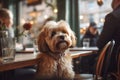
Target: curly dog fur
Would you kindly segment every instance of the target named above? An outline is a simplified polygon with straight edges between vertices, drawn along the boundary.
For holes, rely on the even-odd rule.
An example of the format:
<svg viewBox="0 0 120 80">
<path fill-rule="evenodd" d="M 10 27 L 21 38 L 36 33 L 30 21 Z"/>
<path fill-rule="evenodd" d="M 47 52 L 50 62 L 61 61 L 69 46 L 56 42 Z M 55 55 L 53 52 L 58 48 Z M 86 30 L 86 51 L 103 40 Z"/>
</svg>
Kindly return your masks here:
<svg viewBox="0 0 120 80">
<path fill-rule="evenodd" d="M 38 62 L 37 77 L 41 80 L 73 80 L 74 78 L 74 74 L 75 76 L 73 69 L 72 63 L 72 59 L 69 53 L 68 52 L 68 48 L 72 46 L 75 46 L 76 44 L 76 38 L 73 31 L 70 28 L 69 24 L 66 22 L 62 20 L 58 22 L 52 21 L 47 22 L 41 31 L 39 35 L 38 42 L 38 48 L 40 52 L 40 54 L 38 54 L 38 57 L 40 57 L 39 64 Z"/>
</svg>

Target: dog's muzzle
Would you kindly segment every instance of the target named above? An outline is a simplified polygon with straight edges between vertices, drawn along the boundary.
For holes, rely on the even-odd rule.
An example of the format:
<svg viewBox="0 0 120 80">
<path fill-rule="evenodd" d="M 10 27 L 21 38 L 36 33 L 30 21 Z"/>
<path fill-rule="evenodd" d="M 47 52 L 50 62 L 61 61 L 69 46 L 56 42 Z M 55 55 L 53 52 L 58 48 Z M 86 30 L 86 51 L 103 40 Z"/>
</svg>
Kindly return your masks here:
<svg viewBox="0 0 120 80">
<path fill-rule="evenodd" d="M 56 44 L 56 48 L 60 50 L 64 50 L 68 48 L 69 44 L 68 46 L 68 42 L 63 40 L 64 41 L 60 41 Z"/>
</svg>

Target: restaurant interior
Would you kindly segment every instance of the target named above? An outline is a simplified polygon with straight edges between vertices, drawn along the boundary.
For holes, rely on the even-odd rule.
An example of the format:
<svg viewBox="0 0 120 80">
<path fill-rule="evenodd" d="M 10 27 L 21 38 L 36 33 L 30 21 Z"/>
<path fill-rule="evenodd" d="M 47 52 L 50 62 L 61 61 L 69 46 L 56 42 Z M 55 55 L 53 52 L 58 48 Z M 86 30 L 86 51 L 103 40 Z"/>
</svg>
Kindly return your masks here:
<svg viewBox="0 0 120 80">
<path fill-rule="evenodd" d="M 105 15 L 112 11 L 111 4 L 112 0 L 0 0 L 0 9 L 5 8 L 9 10 L 13 13 L 13 25 L 12 25 L 14 32 L 14 39 L 15 45 L 14 43 L 15 48 L 14 59 L 9 61 L 5 61 L 2 59 L 3 53 L 2 51 L 0 57 L 0 80 L 43 80 L 41 79 L 36 79 L 35 73 L 36 75 L 37 71 L 37 68 L 36 70 L 37 65 L 40 60 L 37 56 L 36 58 L 37 53 L 40 53 L 38 38 L 39 34 L 43 29 L 47 21 L 58 21 L 63 20 L 67 22 L 71 29 L 75 34 L 76 38 L 76 44 L 74 47 L 70 47 L 69 49 L 69 53 L 71 54 L 73 61 L 73 69 L 75 73 L 76 79 L 74 80 L 101 80 L 102 76 L 97 75 L 101 73 L 101 66 L 103 67 L 102 63 L 102 59 L 104 54 L 107 49 L 109 44 L 107 44 L 105 50 L 101 51 L 101 54 L 103 54 L 98 62 L 100 62 L 101 63 L 97 63 L 96 57 L 97 55 L 98 49 L 96 45 L 90 46 L 89 41 L 86 40 L 86 45 L 84 40 L 83 42 L 83 38 L 88 28 L 88 27 L 93 24 L 90 22 L 94 22 L 96 25 L 95 24 L 95 29 L 97 29 L 98 34 L 100 34 L 103 27 L 104 22 L 105 22 Z M 64 43 L 58 46 L 59 47 L 62 45 L 66 45 L 66 43 Z M 64 80 L 64 79 L 54 79 L 57 80 Z M 98 64 L 95 67 L 94 64 Z M 95 79 L 96 77 L 100 79 Z M 2 39 L 1 36 L 0 34 L 0 38 Z M 7 42 L 11 42 L 10 40 Z M 69 80 L 70 79 L 66 79 L 65 80 Z M 0 44 L 2 45 L 1 41 Z M 43 67 L 47 67 L 47 64 L 46 66 Z"/>
<path fill-rule="evenodd" d="M 42 25 L 42 24 L 46 19 L 51 18 L 57 21 L 62 20 L 66 20 L 69 24 L 72 29 L 75 33 L 77 37 L 77 46 L 81 46 L 80 42 L 82 37 L 84 34 L 86 30 L 89 25 L 89 22 L 93 21 L 96 22 L 99 33 L 101 32 L 102 26 L 104 22 L 105 15 L 112 10 L 110 6 L 111 0 L 105 0 L 100 6 L 97 2 L 98 0 L 81 0 L 75 1 L 69 0 L 71 1 L 51 0 L 17 0 L 11 0 L 5 1 L 7 0 L 1 0 L 0 5 L 2 7 L 10 9 L 13 13 L 14 17 L 14 22 L 13 26 L 16 32 L 15 34 L 17 38 L 18 37 L 17 34 L 19 34 L 20 31 L 22 31 L 22 27 L 24 23 L 29 22 L 32 24 L 32 27 L 36 27 L 39 25 L 37 24 Z M 25 41 L 22 42 L 26 42 L 23 44 L 25 44 L 29 43 Z M 101 1 L 103 0 L 100 0 Z"/>
</svg>

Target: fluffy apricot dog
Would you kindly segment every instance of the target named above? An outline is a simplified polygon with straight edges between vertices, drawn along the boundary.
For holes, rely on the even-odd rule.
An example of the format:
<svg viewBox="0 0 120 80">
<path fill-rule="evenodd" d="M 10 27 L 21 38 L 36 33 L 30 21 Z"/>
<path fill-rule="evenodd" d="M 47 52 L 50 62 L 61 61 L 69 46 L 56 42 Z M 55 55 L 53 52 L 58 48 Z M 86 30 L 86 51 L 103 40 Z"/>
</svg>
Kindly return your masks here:
<svg viewBox="0 0 120 80">
<path fill-rule="evenodd" d="M 72 59 L 69 53 L 68 52 L 68 48 L 72 46 L 75 46 L 76 42 L 76 38 L 73 31 L 70 28 L 69 24 L 66 22 L 62 20 L 58 22 L 52 21 L 47 22 L 41 31 L 39 35 L 38 42 L 38 48 L 40 52 L 40 54 L 38 54 L 38 57 L 40 57 L 38 65 L 37 74 L 37 78 L 40 80 L 73 80 L 74 78 L 74 74 L 75 76 L 73 69 L 72 63 Z"/>
</svg>

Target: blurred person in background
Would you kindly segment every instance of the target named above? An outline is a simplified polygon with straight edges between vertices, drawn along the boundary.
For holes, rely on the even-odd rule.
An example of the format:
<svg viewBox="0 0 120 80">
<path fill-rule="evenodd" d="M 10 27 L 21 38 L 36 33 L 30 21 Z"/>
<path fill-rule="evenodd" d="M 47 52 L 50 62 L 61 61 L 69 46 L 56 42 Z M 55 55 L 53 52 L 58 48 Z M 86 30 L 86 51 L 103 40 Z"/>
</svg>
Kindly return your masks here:
<svg viewBox="0 0 120 80">
<path fill-rule="evenodd" d="M 80 64 L 79 64 L 81 71 L 80 69 L 81 73 L 92 73 L 93 75 L 94 71 L 94 65 L 96 61 L 97 55 L 98 54 L 94 54 L 92 55 L 80 57 Z M 89 47 L 95 47 L 96 45 L 97 40 L 99 36 L 98 29 L 97 31 L 97 26 L 95 22 L 90 22 L 90 23 L 86 31 L 86 32 L 83 37 L 81 41 L 82 48 L 83 46 L 84 48 L 83 44 L 83 40 L 86 38 L 90 39 L 89 40 Z"/>
<path fill-rule="evenodd" d="M 90 23 L 81 41 L 81 45 L 83 46 L 83 40 L 86 38 L 90 39 L 89 40 L 89 47 L 95 47 L 96 45 L 97 40 L 99 35 L 97 28 L 97 26 L 95 22 L 90 22 Z"/>
<path fill-rule="evenodd" d="M 116 72 L 117 67 L 116 64 L 117 64 L 116 61 L 117 63 L 116 58 L 117 54 L 118 56 L 117 51 L 119 50 L 120 50 L 120 49 L 118 49 L 120 47 L 120 0 L 112 0 L 112 4 L 111 4 L 113 11 L 106 15 L 104 24 L 103 29 L 101 33 L 97 42 L 97 46 L 99 49 L 100 52 L 103 48 L 109 41 L 114 40 L 115 41 L 115 45 L 113 51 L 114 54 L 110 55 L 112 56 L 112 60 L 111 61 L 110 60 L 111 64 L 109 71 L 112 72 Z"/>
<path fill-rule="evenodd" d="M 14 31 L 12 26 L 13 24 L 13 15 L 11 11 L 7 9 L 3 8 L 1 8 L 0 11 L 0 20 L 4 25 L 5 23 L 5 27 L 6 26 L 8 30 L 9 36 L 13 38 L 14 36 Z"/>
</svg>

